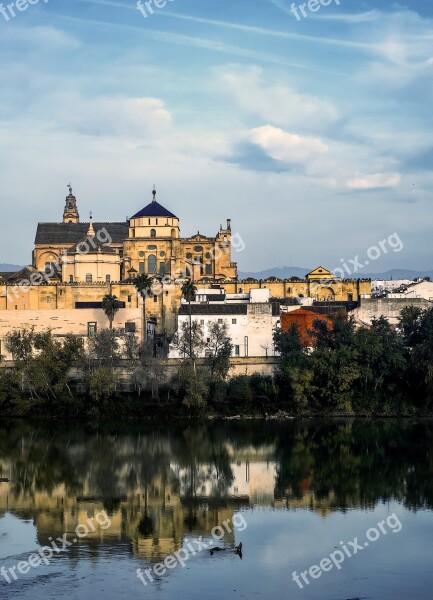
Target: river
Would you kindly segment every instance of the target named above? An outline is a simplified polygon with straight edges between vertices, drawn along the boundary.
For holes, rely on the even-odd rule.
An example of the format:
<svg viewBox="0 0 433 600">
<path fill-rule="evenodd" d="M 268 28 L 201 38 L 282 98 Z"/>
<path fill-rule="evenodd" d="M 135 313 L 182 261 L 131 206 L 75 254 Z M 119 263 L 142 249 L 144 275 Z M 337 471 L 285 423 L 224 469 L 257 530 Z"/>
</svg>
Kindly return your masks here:
<svg viewBox="0 0 433 600">
<path fill-rule="evenodd" d="M 0 427 L 0 598 L 25 600 L 112 600 L 120 598 L 198 599 L 322 599 L 431 600 L 433 593 L 433 421 L 258 421 L 252 420 L 200 423 L 141 424 L 131 423 L 73 425 L 69 424 L 2 423 Z"/>
</svg>

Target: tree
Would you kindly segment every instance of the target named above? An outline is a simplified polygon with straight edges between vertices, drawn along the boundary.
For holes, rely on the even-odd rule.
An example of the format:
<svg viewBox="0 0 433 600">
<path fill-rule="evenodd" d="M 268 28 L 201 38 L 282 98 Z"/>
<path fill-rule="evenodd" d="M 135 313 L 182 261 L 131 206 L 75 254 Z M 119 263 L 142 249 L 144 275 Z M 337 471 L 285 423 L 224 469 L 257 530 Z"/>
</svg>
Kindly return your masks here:
<svg viewBox="0 0 433 600">
<path fill-rule="evenodd" d="M 407 306 L 402 309 L 400 314 L 398 327 L 403 337 L 403 342 L 406 348 L 412 348 L 422 342 L 422 325 L 425 314 L 421 308 L 416 306 Z"/>
<path fill-rule="evenodd" d="M 73 335 L 66 335 L 63 341 L 54 337 L 50 330 L 38 333 L 32 329 L 12 333 L 8 335 L 7 347 L 14 357 L 14 368 L 21 381 L 21 392 L 25 391 L 30 394 L 31 401 L 26 408 L 31 411 L 36 403 L 43 407 L 48 405 L 51 413 L 59 412 L 59 402 L 70 402 L 74 399 L 68 384 L 69 378 L 68 374 L 70 367 L 74 364 L 80 364 L 83 354 L 83 346 L 82 339 Z"/>
<path fill-rule="evenodd" d="M 143 300 L 143 343 L 147 343 L 147 325 L 146 304 L 146 300 L 149 296 L 153 284 L 153 280 L 147 275 L 143 274 L 137 277 L 134 282 L 137 292 L 142 296 Z"/>
<path fill-rule="evenodd" d="M 190 412 L 197 413 L 203 413 L 207 407 L 207 403 L 206 399 L 209 393 L 209 388 L 206 375 L 206 371 L 202 369 L 195 369 L 193 364 L 189 362 L 183 362 L 179 368 L 175 384 L 175 390 L 180 398 L 183 406 Z"/>
<path fill-rule="evenodd" d="M 114 366 L 114 359 L 119 358 L 119 342 L 113 330 L 106 329 L 99 331 L 96 335 L 89 339 L 89 346 L 90 358 L 98 362 L 98 366 L 106 366 L 111 365 L 112 370 Z"/>
<path fill-rule="evenodd" d="M 312 382 L 313 376 L 309 364 L 307 349 L 302 345 L 298 326 L 294 324 L 287 332 L 277 329 L 274 333 L 274 340 L 275 348 L 279 355 L 275 378 L 281 394 L 284 398 L 290 399 L 296 409 L 305 408 L 310 398 L 312 390 Z"/>
<path fill-rule="evenodd" d="M 313 330 L 310 332 L 314 340 L 314 348 L 319 349 L 338 350 L 344 347 L 350 347 L 353 345 L 355 336 L 355 323 L 352 317 L 347 319 L 345 314 L 338 313 L 331 316 L 332 326 L 330 327 L 327 322 L 321 319 L 314 320 L 313 325 Z"/>
<path fill-rule="evenodd" d="M 356 333 L 355 338 L 356 360 L 358 364 L 360 376 L 356 384 L 360 391 L 357 396 L 372 408 L 381 408 L 392 400 L 395 404 L 403 394 L 406 386 L 404 347 L 401 335 L 391 326 L 385 316 L 378 319 L 373 319 L 370 329 L 360 328 Z"/>
<path fill-rule="evenodd" d="M 119 310 L 120 306 L 118 300 L 116 296 L 111 294 L 107 294 L 103 299 L 102 304 L 102 308 L 109 321 L 110 327 L 110 331 L 113 327 L 113 323 L 115 316 Z"/>
<path fill-rule="evenodd" d="M 188 357 L 194 364 L 199 355 L 205 347 L 203 328 L 196 320 L 190 323 L 182 322 L 178 334 L 178 340 L 177 345 L 179 350 L 182 355 Z"/>
<path fill-rule="evenodd" d="M 208 359 L 210 366 L 211 380 L 226 380 L 230 368 L 230 359 L 232 352 L 232 344 L 228 334 L 228 328 L 227 323 L 220 324 L 216 322 L 212 322 L 209 326 L 208 331 L 209 336 L 206 345 L 209 355 Z"/>
<path fill-rule="evenodd" d="M 95 402 L 97 406 L 94 407 L 98 415 L 101 411 L 96 407 L 102 402 L 100 401 L 108 400 L 112 397 L 116 389 L 116 385 L 112 371 L 106 367 L 101 366 L 95 370 L 90 379 L 90 388 L 89 392 L 91 397 Z"/>
<path fill-rule="evenodd" d="M 197 293 L 197 288 L 190 279 L 183 284 L 181 289 L 183 297 L 188 303 L 189 307 L 189 320 L 190 334 L 189 339 L 190 337 L 190 350 L 189 354 L 191 358 L 193 356 L 192 339 L 193 341 L 192 330 L 192 313 L 191 302 L 194 301 Z"/>
</svg>

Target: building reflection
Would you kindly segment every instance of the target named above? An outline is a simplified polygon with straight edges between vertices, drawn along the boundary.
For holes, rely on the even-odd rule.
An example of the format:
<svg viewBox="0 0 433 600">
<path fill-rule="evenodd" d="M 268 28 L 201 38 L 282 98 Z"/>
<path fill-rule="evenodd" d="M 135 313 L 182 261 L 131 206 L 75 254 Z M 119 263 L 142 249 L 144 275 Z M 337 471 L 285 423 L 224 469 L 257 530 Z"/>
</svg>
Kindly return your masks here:
<svg viewBox="0 0 433 600">
<path fill-rule="evenodd" d="M 254 507 L 288 510 L 305 509 L 325 517 L 335 510 L 346 510 L 351 507 L 371 508 L 379 501 L 398 499 L 415 509 L 432 506 L 433 459 L 431 446 L 425 441 L 433 438 L 433 424 L 374 427 L 346 423 L 328 426 L 272 425 L 245 428 L 210 425 L 158 432 L 149 430 L 132 434 L 97 433 L 74 430 L 67 434 L 23 426 L 0 432 L 0 517 L 8 511 L 35 522 L 39 545 L 49 545 L 51 539 L 66 535 L 73 540 L 75 528 L 105 510 L 111 519 L 111 527 L 104 531 L 100 526 L 80 541 L 80 546 L 86 545 L 94 558 L 118 545 L 148 561 L 158 561 L 180 549 L 186 540 L 201 536 L 209 540 L 213 528 L 233 519 L 235 513 Z M 226 536 L 224 543 L 232 547 L 236 541 L 234 533 Z M 78 547 L 70 547 L 71 560 L 77 555 Z"/>
</svg>

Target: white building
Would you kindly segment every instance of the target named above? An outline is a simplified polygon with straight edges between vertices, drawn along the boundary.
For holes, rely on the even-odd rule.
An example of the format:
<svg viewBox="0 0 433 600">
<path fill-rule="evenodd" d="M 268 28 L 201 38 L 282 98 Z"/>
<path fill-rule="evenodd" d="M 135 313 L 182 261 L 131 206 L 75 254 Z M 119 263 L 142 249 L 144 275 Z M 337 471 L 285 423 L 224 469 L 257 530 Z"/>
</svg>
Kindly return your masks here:
<svg viewBox="0 0 433 600">
<path fill-rule="evenodd" d="M 192 319 L 202 325 L 205 342 L 208 337 L 209 327 L 212 323 L 227 324 L 228 334 L 233 346 L 232 357 L 268 357 L 275 356 L 275 350 L 273 340 L 273 334 L 280 321 L 280 311 L 279 304 L 270 302 L 270 292 L 268 288 L 252 290 L 246 294 L 225 294 L 224 289 L 197 290 L 196 302 L 191 303 Z M 183 301 L 180 308 L 178 318 L 178 330 L 181 330 L 183 322 L 189 323 L 189 305 Z M 170 347 L 169 358 L 184 358 L 177 346 L 177 337 L 176 335 Z M 200 357 L 206 357 L 206 349 L 202 349 Z"/>
<path fill-rule="evenodd" d="M 402 279 L 398 280 L 372 280 L 371 284 L 372 286 L 372 294 L 383 294 L 388 292 L 392 292 L 405 286 L 412 285 L 413 281 L 409 279 Z"/>
<path fill-rule="evenodd" d="M 395 292 L 388 294 L 388 298 L 403 298 L 407 299 L 412 298 L 419 298 L 433 302 L 433 282 L 424 280 L 416 283 L 411 282 L 407 287 L 400 292 Z"/>
</svg>

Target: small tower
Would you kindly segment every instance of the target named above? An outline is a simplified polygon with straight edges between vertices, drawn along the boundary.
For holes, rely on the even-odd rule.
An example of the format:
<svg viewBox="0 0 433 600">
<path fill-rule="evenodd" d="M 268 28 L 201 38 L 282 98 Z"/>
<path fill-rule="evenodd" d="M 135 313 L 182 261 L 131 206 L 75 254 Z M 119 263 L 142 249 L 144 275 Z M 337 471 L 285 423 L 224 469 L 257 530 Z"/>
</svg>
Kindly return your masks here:
<svg viewBox="0 0 433 600">
<path fill-rule="evenodd" d="M 72 190 L 71 184 L 68 185 L 69 190 L 69 194 L 66 198 L 66 203 L 64 211 L 63 220 L 64 223 L 79 223 L 79 215 L 77 207 L 76 197 L 73 195 Z"/>
<path fill-rule="evenodd" d="M 89 237 L 93 237 L 95 236 L 95 232 L 93 224 L 93 216 L 91 211 L 90 215 L 89 230 L 88 228 L 87 235 Z"/>
</svg>

